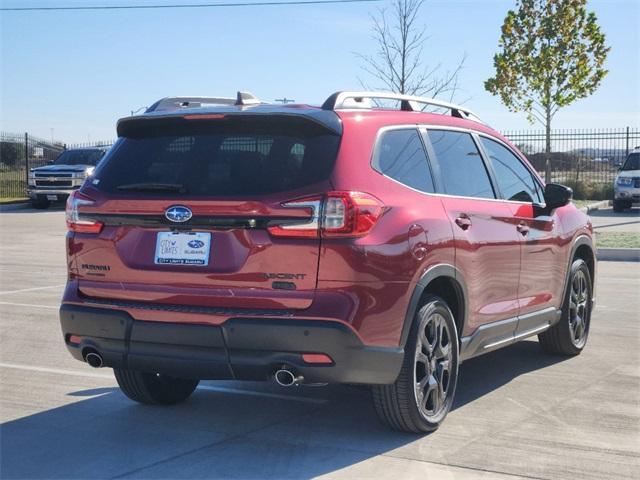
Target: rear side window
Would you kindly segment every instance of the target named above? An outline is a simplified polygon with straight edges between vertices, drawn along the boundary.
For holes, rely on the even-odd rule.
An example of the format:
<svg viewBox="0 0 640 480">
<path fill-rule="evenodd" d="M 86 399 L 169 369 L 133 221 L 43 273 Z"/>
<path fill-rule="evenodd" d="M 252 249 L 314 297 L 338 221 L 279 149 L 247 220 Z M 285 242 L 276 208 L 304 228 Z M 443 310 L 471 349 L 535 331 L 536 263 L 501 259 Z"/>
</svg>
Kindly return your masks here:
<svg viewBox="0 0 640 480">
<path fill-rule="evenodd" d="M 505 147 L 496 141 L 481 137 L 481 141 L 489 156 L 495 173 L 497 183 L 500 191 L 505 199 L 516 201 L 536 203 L 542 203 L 542 197 L 539 184 L 534 179 L 531 173 L 516 156 Z"/>
<path fill-rule="evenodd" d="M 428 130 L 428 137 L 433 148 L 439 165 L 445 192 L 450 195 L 494 199 L 495 195 L 485 166 L 481 156 L 470 134 L 461 132 L 438 130 Z"/>
<path fill-rule="evenodd" d="M 421 140 L 417 130 L 413 129 L 386 130 L 380 135 L 373 158 L 373 167 L 378 171 L 391 178 L 403 184 L 423 192 L 434 193 L 434 188 L 427 157 Z"/>
<path fill-rule="evenodd" d="M 172 191 L 162 191 L 161 185 L 180 186 L 173 192 L 180 196 L 224 196 L 268 194 L 295 189 L 327 179 L 333 168 L 339 144 L 339 137 L 317 128 L 294 125 L 269 125 L 266 121 L 252 127 L 252 122 L 245 121 L 230 125 L 223 125 L 149 129 L 134 137 L 122 138 L 96 172 L 97 188 L 108 193 L 147 194 L 160 193 L 165 196 Z M 151 188 L 130 189 L 126 186 L 152 184 Z"/>
</svg>

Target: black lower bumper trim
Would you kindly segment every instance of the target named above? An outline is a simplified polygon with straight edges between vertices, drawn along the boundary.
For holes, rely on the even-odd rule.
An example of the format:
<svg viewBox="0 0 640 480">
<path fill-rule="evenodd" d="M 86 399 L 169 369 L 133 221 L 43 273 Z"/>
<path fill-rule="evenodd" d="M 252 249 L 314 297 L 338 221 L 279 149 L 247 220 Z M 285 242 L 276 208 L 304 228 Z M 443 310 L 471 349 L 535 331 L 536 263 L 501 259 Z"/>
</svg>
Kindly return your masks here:
<svg viewBox="0 0 640 480">
<path fill-rule="evenodd" d="M 83 360 L 83 352 L 92 349 L 102 354 L 105 366 L 168 374 L 185 378 L 214 379 L 266 380 L 284 364 L 306 378 L 305 382 L 380 384 L 393 383 L 399 372 L 403 357 L 402 348 L 373 347 L 364 345 L 351 329 L 341 323 L 319 320 L 298 320 L 287 318 L 232 318 L 220 326 L 141 321 L 133 320 L 125 311 L 63 304 L 60 309 L 61 326 L 68 349 L 76 359 Z M 315 365 L 304 362 L 300 353 L 325 353 L 335 361 L 330 365 Z M 72 335 L 81 337 L 81 344 L 71 343 L 68 338 Z"/>
</svg>

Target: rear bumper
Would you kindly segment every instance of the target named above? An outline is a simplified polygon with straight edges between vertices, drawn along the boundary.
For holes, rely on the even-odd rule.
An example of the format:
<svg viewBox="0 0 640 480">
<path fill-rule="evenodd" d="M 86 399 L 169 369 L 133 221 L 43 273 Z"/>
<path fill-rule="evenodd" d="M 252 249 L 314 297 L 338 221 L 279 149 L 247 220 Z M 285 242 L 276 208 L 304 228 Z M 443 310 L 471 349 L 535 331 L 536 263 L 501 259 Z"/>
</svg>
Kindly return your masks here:
<svg viewBox="0 0 640 480">
<path fill-rule="evenodd" d="M 289 318 L 232 318 L 220 325 L 205 325 L 143 321 L 135 320 L 122 310 L 63 304 L 60 309 L 60 319 L 65 342 L 73 357 L 83 362 L 83 350 L 92 349 L 102 354 L 104 366 L 167 374 L 187 378 L 214 379 L 267 380 L 281 365 L 286 365 L 305 378 L 305 382 L 380 384 L 389 384 L 394 382 L 400 370 L 403 357 L 403 349 L 364 345 L 353 331 L 341 323 L 323 320 L 297 320 Z M 303 361 L 301 353 L 323 353 L 330 356 L 334 363 L 330 365 L 309 364 Z M 80 343 L 70 343 L 70 335 L 81 337 Z"/>
</svg>

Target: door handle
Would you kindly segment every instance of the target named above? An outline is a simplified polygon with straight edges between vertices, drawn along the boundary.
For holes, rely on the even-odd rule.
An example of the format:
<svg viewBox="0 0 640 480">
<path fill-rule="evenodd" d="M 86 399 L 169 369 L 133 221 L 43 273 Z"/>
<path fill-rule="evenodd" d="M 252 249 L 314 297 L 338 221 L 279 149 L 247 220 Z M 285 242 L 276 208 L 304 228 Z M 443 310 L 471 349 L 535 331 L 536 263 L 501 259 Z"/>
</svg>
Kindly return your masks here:
<svg viewBox="0 0 640 480">
<path fill-rule="evenodd" d="M 524 236 L 525 236 L 529 233 L 530 227 L 523 222 L 519 224 L 518 223 L 517 230 L 518 232 Z"/>
<path fill-rule="evenodd" d="M 460 214 L 455 220 L 455 222 L 461 229 L 466 231 L 470 228 L 472 224 L 471 220 L 467 214 Z"/>
</svg>

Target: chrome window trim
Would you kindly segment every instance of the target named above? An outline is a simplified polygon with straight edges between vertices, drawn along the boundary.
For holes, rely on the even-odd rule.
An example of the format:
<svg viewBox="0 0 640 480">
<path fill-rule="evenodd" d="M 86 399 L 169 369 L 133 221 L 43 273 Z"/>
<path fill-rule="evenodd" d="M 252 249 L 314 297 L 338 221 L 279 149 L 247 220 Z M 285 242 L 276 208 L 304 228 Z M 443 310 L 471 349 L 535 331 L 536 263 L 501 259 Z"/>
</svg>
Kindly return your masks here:
<svg viewBox="0 0 640 480">
<path fill-rule="evenodd" d="M 514 152 L 504 141 L 490 134 L 467 128 L 442 125 L 434 125 L 418 123 L 411 123 L 409 124 L 399 124 L 383 126 L 378 131 L 374 143 L 369 164 L 373 171 L 386 178 L 404 187 L 421 194 L 429 196 L 455 198 L 508 203 L 522 205 L 530 205 L 545 208 L 546 204 L 538 204 L 530 202 L 517 201 L 501 198 L 492 198 L 471 197 L 458 195 L 454 195 L 438 192 L 433 193 L 420 191 L 401 182 L 377 170 L 373 165 L 373 159 L 375 152 L 381 133 L 388 130 L 403 129 L 417 129 L 418 131 L 426 133 L 426 129 L 439 130 L 448 130 L 469 133 L 473 139 L 474 134 L 480 136 L 484 136 L 499 143 L 504 146 L 515 155 L 532 174 L 534 179 L 544 193 L 544 185 L 541 181 L 538 174 L 529 167 L 528 163 L 522 162 L 522 157 Z M 429 161 L 429 165 L 435 185 L 438 183 L 433 172 L 428 153 L 425 146 L 425 153 Z"/>
</svg>

